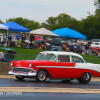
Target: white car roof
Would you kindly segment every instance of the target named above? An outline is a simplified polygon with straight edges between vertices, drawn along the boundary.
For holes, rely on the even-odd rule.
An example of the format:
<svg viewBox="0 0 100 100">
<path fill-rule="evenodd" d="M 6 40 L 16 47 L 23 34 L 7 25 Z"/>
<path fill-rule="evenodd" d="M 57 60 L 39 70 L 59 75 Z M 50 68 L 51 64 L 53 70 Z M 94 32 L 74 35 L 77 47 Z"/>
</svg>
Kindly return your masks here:
<svg viewBox="0 0 100 100">
<path fill-rule="evenodd" d="M 70 52 L 58 51 L 44 51 L 39 53 L 51 53 L 57 55 L 70 55 L 77 56 L 83 58 L 82 56 L 76 53 Z"/>
</svg>

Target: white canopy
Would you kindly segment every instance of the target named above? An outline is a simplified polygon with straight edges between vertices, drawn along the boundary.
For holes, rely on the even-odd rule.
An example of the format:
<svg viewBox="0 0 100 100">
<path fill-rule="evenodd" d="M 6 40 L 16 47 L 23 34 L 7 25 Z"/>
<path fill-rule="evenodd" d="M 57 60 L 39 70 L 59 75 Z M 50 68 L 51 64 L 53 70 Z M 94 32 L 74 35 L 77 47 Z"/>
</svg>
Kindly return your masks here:
<svg viewBox="0 0 100 100">
<path fill-rule="evenodd" d="M 0 24 L 0 29 L 7 30 L 8 30 L 8 27 L 3 25 L 4 24 Z"/>
<path fill-rule="evenodd" d="M 41 29 L 35 29 L 37 30 L 30 31 L 30 33 L 35 34 L 45 35 L 54 36 L 58 36 L 58 35 L 52 32 L 51 31 L 44 28 L 39 28 Z"/>
</svg>

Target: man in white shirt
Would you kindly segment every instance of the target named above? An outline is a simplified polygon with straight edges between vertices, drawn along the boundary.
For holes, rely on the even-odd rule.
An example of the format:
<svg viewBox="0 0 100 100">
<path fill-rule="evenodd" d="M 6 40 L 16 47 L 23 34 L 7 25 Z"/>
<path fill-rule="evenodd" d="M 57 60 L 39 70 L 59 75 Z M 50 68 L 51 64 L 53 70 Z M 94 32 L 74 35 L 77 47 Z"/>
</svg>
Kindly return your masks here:
<svg viewBox="0 0 100 100">
<path fill-rule="evenodd" d="M 2 63 L 4 58 L 5 60 L 5 54 L 3 49 L 1 53 L 0 51 L 0 55 L 1 61 Z"/>
</svg>

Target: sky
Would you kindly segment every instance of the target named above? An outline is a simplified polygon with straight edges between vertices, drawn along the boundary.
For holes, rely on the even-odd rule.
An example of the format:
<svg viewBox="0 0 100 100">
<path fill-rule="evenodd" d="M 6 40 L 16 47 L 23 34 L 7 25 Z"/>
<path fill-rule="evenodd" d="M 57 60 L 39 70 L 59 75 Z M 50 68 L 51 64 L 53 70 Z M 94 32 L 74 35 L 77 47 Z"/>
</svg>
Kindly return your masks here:
<svg viewBox="0 0 100 100">
<path fill-rule="evenodd" d="M 82 20 L 80 19 L 85 18 L 89 15 L 88 12 L 91 12 L 89 13 L 94 14 L 96 7 L 94 5 L 94 0 L 0 0 L 0 20 L 4 22 L 5 24 L 6 20 L 7 19 L 12 18 L 16 18 L 20 17 L 39 22 L 39 23 L 46 22 L 47 19 L 52 16 L 55 17 L 57 17 L 59 14 L 64 13 L 70 15 L 72 17 L 77 19 L 78 20 Z"/>
</svg>

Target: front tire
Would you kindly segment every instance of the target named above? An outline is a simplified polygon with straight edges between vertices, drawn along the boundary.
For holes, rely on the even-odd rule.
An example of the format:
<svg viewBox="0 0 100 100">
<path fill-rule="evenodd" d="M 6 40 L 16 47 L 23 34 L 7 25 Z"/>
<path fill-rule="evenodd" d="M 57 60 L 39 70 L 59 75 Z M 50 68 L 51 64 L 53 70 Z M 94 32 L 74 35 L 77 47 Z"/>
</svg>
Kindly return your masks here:
<svg viewBox="0 0 100 100">
<path fill-rule="evenodd" d="M 87 72 L 86 72 L 82 74 L 81 78 L 76 79 L 81 83 L 86 84 L 90 82 L 91 78 L 91 74 Z"/>
<path fill-rule="evenodd" d="M 23 76 L 15 76 L 18 80 L 22 80 L 26 77 Z"/>
<path fill-rule="evenodd" d="M 42 82 L 46 80 L 47 76 L 47 74 L 45 70 L 40 70 L 37 72 L 36 79 L 37 81 Z"/>
</svg>

